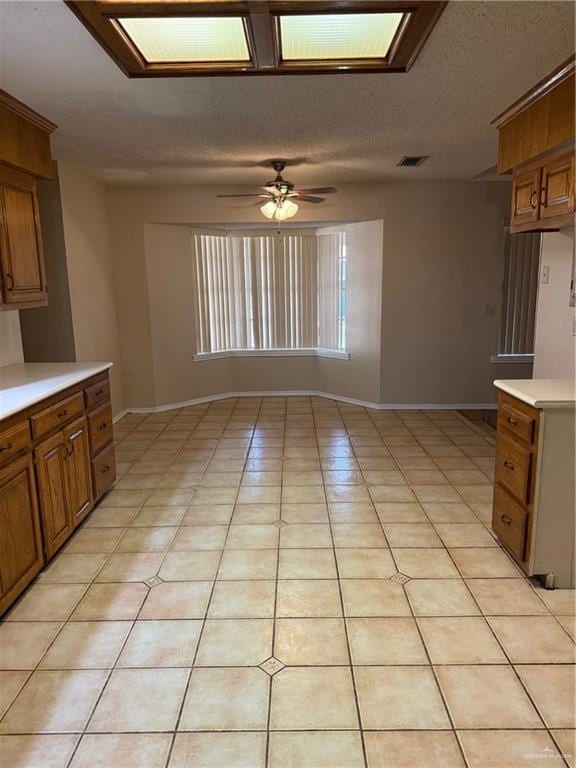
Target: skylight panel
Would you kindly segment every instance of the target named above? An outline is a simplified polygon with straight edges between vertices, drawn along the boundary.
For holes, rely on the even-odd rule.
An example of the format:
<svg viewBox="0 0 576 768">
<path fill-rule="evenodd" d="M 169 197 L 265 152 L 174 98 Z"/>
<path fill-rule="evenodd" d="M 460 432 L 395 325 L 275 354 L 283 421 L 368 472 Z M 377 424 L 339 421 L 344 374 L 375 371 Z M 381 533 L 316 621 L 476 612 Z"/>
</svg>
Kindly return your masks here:
<svg viewBox="0 0 576 768">
<path fill-rule="evenodd" d="M 404 18 L 404 14 L 399 12 L 388 13 L 326 14 L 289 15 L 280 17 L 281 54 L 283 61 L 378 59 L 383 59 L 387 56 L 395 36 Z"/>
<path fill-rule="evenodd" d="M 129 17 L 124 17 L 117 20 L 148 63 L 177 62 L 250 62 L 251 58 L 246 38 L 242 17 Z"/>
</svg>

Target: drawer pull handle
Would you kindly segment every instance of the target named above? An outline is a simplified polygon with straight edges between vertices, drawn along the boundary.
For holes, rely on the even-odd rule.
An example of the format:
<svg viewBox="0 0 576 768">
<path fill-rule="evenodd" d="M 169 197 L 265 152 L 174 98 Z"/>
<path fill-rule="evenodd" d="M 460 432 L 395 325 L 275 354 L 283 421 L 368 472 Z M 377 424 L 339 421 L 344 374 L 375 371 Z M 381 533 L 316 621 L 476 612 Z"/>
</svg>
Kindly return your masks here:
<svg viewBox="0 0 576 768">
<path fill-rule="evenodd" d="M 106 421 L 102 421 L 98 426 L 98 430 L 101 431 L 107 428 L 108 425 Z"/>
<path fill-rule="evenodd" d="M 11 442 L 7 443 L 4 446 L 0 447 L 0 452 L 6 451 L 11 449 L 13 447 Z"/>
<path fill-rule="evenodd" d="M 503 466 L 508 469 L 512 471 L 514 471 L 515 467 L 515 465 L 510 462 L 506 460 L 503 462 Z"/>
<path fill-rule="evenodd" d="M 66 410 L 64 410 L 57 413 L 57 415 L 58 418 L 63 418 L 67 416 L 68 415 L 68 411 Z"/>
<path fill-rule="evenodd" d="M 511 518 L 506 515 L 501 515 L 501 520 L 504 524 L 509 525 L 511 525 L 512 521 Z"/>
<path fill-rule="evenodd" d="M 102 389 L 98 389 L 94 394 L 95 397 L 97 397 L 103 394 L 104 390 Z"/>
<path fill-rule="evenodd" d="M 105 474 L 110 471 L 110 465 L 105 465 L 107 466 L 102 467 L 101 472 L 103 474 Z"/>
<path fill-rule="evenodd" d="M 508 424 L 509 424 L 512 426 L 517 426 L 518 422 L 513 418 L 510 416 L 508 416 L 506 420 Z"/>
</svg>

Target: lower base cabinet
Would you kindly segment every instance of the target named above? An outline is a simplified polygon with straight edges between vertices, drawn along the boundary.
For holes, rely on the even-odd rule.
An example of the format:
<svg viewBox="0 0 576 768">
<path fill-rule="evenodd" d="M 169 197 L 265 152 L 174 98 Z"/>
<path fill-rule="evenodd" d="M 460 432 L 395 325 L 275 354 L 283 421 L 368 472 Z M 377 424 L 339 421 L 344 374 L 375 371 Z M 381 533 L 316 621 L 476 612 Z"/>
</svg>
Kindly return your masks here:
<svg viewBox="0 0 576 768">
<path fill-rule="evenodd" d="M 4 611 L 43 567 L 44 560 L 40 522 L 36 497 L 36 487 L 32 457 L 27 454 L 0 472 L 0 614 Z"/>
</svg>

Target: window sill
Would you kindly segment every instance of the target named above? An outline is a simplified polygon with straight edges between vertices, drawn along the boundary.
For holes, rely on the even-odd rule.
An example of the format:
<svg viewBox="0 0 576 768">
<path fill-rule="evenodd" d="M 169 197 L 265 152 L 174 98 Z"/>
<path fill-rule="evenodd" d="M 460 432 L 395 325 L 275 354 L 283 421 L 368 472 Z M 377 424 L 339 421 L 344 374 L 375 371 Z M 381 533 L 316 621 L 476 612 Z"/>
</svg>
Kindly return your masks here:
<svg viewBox="0 0 576 768">
<path fill-rule="evenodd" d="M 342 359 L 346 360 L 350 359 L 350 354 L 344 351 L 316 348 L 304 348 L 300 349 L 240 349 L 201 353 L 194 354 L 193 361 L 200 361 L 228 357 L 274 357 L 311 356 Z"/>
<path fill-rule="evenodd" d="M 492 363 L 520 363 L 533 364 L 534 360 L 534 354 L 498 354 L 491 356 L 490 361 Z"/>
</svg>

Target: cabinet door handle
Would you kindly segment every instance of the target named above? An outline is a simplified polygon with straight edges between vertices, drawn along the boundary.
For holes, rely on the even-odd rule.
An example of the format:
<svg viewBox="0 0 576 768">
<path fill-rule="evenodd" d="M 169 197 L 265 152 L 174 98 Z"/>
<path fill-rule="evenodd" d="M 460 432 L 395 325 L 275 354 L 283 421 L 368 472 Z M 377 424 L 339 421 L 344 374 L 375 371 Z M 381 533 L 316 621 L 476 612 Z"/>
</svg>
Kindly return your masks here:
<svg viewBox="0 0 576 768">
<path fill-rule="evenodd" d="M 110 471 L 110 465 L 106 465 L 101 469 L 101 473 L 104 474 L 105 474 Z"/>
<path fill-rule="evenodd" d="M 517 426 L 517 421 L 510 416 L 508 416 L 506 420 L 508 424 L 509 424 L 512 426 Z"/>
<path fill-rule="evenodd" d="M 538 192 L 537 190 L 533 190 L 530 197 L 530 206 L 534 209 L 536 209 L 538 204 Z"/>
<path fill-rule="evenodd" d="M 101 431 L 107 428 L 108 425 L 106 421 L 102 421 L 98 426 L 98 430 Z"/>
<path fill-rule="evenodd" d="M 546 187 L 542 187 L 540 191 L 540 206 L 545 207 L 546 203 L 547 192 Z"/>
<path fill-rule="evenodd" d="M 511 519 L 509 516 L 505 515 L 501 515 L 501 518 L 500 518 L 503 523 L 507 525 L 511 525 L 512 520 Z"/>
<path fill-rule="evenodd" d="M 4 445 L 0 447 L 0 452 L 6 451 L 10 450 L 13 446 L 11 445 L 13 444 L 9 442 Z"/>
<path fill-rule="evenodd" d="M 63 418 L 67 416 L 68 415 L 68 411 L 66 409 L 57 413 L 57 418 Z"/>
<path fill-rule="evenodd" d="M 67 444 L 63 443 L 60 446 L 60 450 L 63 461 L 68 459 L 70 455 Z"/>
<path fill-rule="evenodd" d="M 508 469 L 512 471 L 514 471 L 515 467 L 515 465 L 507 460 L 506 459 L 503 463 L 503 466 Z"/>
<path fill-rule="evenodd" d="M 6 289 L 10 291 L 14 290 L 14 279 L 12 274 L 10 273 L 5 273 Z"/>
</svg>

